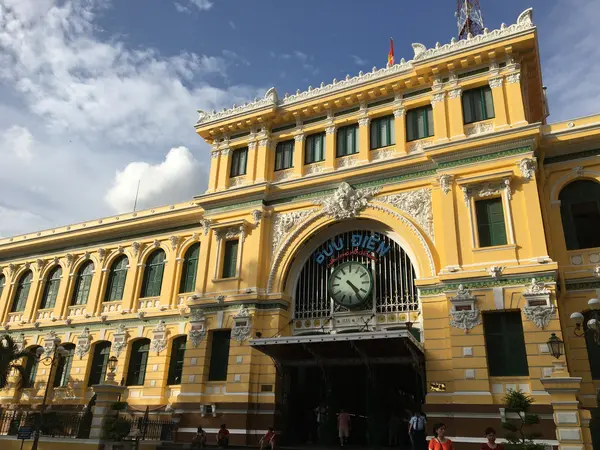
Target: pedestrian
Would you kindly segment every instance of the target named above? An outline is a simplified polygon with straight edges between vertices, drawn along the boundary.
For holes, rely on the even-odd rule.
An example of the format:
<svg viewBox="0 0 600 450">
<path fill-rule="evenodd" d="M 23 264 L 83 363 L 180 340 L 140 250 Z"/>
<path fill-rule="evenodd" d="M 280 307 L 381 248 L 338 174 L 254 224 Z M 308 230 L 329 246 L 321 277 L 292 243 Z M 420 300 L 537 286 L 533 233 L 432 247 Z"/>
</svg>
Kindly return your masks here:
<svg viewBox="0 0 600 450">
<path fill-rule="evenodd" d="M 409 422 L 409 426 L 408 430 L 412 445 L 412 450 L 423 450 L 426 446 L 425 431 L 426 421 L 420 411 L 416 411 L 412 417 Z"/>
<path fill-rule="evenodd" d="M 326 422 L 327 414 L 327 407 L 323 401 L 318 407 L 314 409 L 316 415 L 317 433 L 317 440 L 320 444 L 321 441 L 323 428 Z"/>
<path fill-rule="evenodd" d="M 229 443 L 229 437 L 230 433 L 226 426 L 226 424 L 222 424 L 217 434 L 217 444 L 219 448 L 227 448 Z"/>
<path fill-rule="evenodd" d="M 434 426 L 433 430 L 434 432 L 434 437 L 430 440 L 429 445 L 429 450 L 454 450 L 453 442 L 445 437 L 446 429 L 446 425 L 443 423 L 439 423 Z"/>
<path fill-rule="evenodd" d="M 260 443 L 260 448 L 261 450 L 265 450 L 266 447 L 270 447 L 273 450 L 275 449 L 275 438 L 276 436 L 273 428 L 268 426 L 268 430 L 265 435 L 261 438 Z"/>
<path fill-rule="evenodd" d="M 487 439 L 487 443 L 483 443 L 481 447 L 481 450 L 504 450 L 504 448 L 503 444 L 496 444 L 496 433 L 494 429 L 490 427 L 489 427 L 485 430 L 485 434 Z"/>
<path fill-rule="evenodd" d="M 340 412 L 337 419 L 338 433 L 340 441 L 340 446 L 341 444 L 342 448 L 347 441 L 349 437 L 351 426 L 351 420 L 350 416 L 344 409 L 340 409 Z"/>
<path fill-rule="evenodd" d="M 207 438 L 206 432 L 204 431 L 202 427 L 198 427 L 196 433 L 192 439 L 192 443 L 191 448 L 193 449 L 197 449 L 195 448 L 201 449 L 205 447 Z"/>
</svg>

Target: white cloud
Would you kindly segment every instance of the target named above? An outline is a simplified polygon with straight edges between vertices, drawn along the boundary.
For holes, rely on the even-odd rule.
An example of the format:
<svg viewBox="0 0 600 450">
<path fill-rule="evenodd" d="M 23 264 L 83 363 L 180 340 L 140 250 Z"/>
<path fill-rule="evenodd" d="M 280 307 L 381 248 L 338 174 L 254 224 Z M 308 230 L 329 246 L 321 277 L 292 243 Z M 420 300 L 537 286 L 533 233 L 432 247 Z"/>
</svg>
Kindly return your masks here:
<svg viewBox="0 0 600 450">
<path fill-rule="evenodd" d="M 96 7 L 106 7 L 102 0 L 0 0 L 0 144 L 8 140 L 13 144 L 0 147 L 1 153 L 11 152 L 13 159 L 3 159 L 3 169 L 0 173 L 0 189 L 3 199 L 11 199 L 14 205 L 4 204 L 5 208 L 30 213 L 30 219 L 11 224 L 0 217 L 0 234 L 27 232 L 33 229 L 86 220 L 109 214 L 119 203 L 113 178 L 116 172 L 131 173 L 130 161 L 160 161 L 166 148 L 184 146 L 195 155 L 191 160 L 197 172 L 206 171 L 209 159 L 207 146 L 195 133 L 193 127 L 197 109 L 209 110 L 218 109 L 264 94 L 264 90 L 240 85 L 218 88 L 212 80 L 227 77 L 227 72 L 233 63 L 227 55 L 201 55 L 190 53 L 163 55 L 151 48 L 129 48 L 124 41 L 111 36 L 106 37 L 96 29 Z M 142 204 L 149 206 L 186 200 L 206 189 L 206 176 L 195 176 L 196 185 L 181 184 L 181 188 L 173 188 L 167 183 L 161 184 L 163 192 L 142 190 Z M 110 191 L 114 204 L 101 201 Z M 174 164 L 170 153 L 165 165 Z"/>
<path fill-rule="evenodd" d="M 24 228 L 32 230 L 39 226 L 40 223 L 44 223 L 45 219 L 42 217 L 22 209 L 8 207 L 6 206 L 0 205 L 0 223 L 3 225 L 0 233 L 0 237 L 7 237 L 21 232 Z"/>
<path fill-rule="evenodd" d="M 192 7 L 200 11 L 206 11 L 210 10 L 213 6 L 213 2 L 209 0 L 188 0 L 188 6 L 175 1 L 174 5 L 177 11 L 183 13 L 189 14 L 192 13 Z"/>
<path fill-rule="evenodd" d="M 368 61 L 356 55 L 351 55 L 353 60 L 354 64 L 361 66 L 367 65 Z"/>
<path fill-rule="evenodd" d="M 175 195 L 180 196 L 185 194 L 189 198 L 199 193 L 202 179 L 206 179 L 206 173 L 199 163 L 188 149 L 182 146 L 170 149 L 163 162 L 153 165 L 143 162 L 131 162 L 122 170 L 117 171 L 112 185 L 105 196 L 105 200 L 116 214 L 132 210 L 139 181 L 139 191 L 137 205 L 138 209 L 158 205 L 166 204 Z"/>
<path fill-rule="evenodd" d="M 4 157 L 9 157 L 14 156 L 19 160 L 26 163 L 30 163 L 33 158 L 33 149 L 34 141 L 33 136 L 28 129 L 17 125 L 14 125 L 9 128 L 0 134 L 0 154 Z"/>
</svg>

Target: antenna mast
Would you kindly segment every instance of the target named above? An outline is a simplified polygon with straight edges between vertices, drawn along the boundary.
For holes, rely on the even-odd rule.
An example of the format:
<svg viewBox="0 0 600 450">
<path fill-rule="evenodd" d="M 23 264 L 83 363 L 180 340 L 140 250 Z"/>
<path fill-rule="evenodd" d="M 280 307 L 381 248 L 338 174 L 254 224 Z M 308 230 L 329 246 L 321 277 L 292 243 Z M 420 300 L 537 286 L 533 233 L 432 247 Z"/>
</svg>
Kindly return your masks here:
<svg viewBox="0 0 600 450">
<path fill-rule="evenodd" d="M 141 179 L 138 180 L 138 181 L 136 193 L 134 202 L 133 211 L 134 213 L 136 210 L 137 204 Z"/>
<path fill-rule="evenodd" d="M 456 12 L 458 31 L 458 36 L 459 40 L 467 39 L 468 35 L 474 36 L 483 34 L 484 30 L 484 23 L 481 8 L 478 0 L 457 0 L 457 12 Z"/>
</svg>

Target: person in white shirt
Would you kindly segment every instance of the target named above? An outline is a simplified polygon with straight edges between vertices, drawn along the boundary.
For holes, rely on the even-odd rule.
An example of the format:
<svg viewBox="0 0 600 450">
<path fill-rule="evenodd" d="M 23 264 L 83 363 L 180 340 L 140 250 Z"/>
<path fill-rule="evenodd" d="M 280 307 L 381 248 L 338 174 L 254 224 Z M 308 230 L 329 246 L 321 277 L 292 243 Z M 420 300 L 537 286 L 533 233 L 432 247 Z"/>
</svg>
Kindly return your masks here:
<svg viewBox="0 0 600 450">
<path fill-rule="evenodd" d="M 412 445 L 413 450 L 421 450 L 425 448 L 426 439 L 425 438 L 425 432 L 426 420 L 424 416 L 418 411 L 416 411 L 409 421 L 409 427 L 408 431 L 411 439 Z"/>
</svg>

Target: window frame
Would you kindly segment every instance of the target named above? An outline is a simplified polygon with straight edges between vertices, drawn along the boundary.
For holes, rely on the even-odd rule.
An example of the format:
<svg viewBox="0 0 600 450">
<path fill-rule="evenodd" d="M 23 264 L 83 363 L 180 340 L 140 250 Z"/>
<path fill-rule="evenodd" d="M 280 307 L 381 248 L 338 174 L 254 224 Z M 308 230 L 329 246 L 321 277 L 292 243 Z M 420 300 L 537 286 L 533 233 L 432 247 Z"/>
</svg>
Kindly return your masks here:
<svg viewBox="0 0 600 450">
<path fill-rule="evenodd" d="M 77 273 L 71 298 L 71 306 L 76 306 L 87 305 L 88 300 L 95 271 L 94 261 L 88 260 L 79 267 Z M 89 268 L 89 272 L 85 271 Z"/>
<path fill-rule="evenodd" d="M 370 150 L 375 150 L 395 145 L 396 144 L 395 127 L 395 118 L 393 114 L 377 117 L 372 119 L 369 125 L 369 142 Z M 382 125 L 387 122 L 386 134 L 385 139 L 386 143 L 383 142 L 382 135 L 383 130 Z"/>
<path fill-rule="evenodd" d="M 181 273 L 181 277 L 179 289 L 179 294 L 183 293 L 194 292 L 197 276 L 199 258 L 200 248 L 200 242 L 195 242 L 187 248 L 182 261 Z M 196 252 L 195 256 L 192 254 Z"/>
<path fill-rule="evenodd" d="M 485 344 L 486 358 L 489 377 L 524 377 L 530 375 L 530 370 L 525 341 L 522 316 L 521 310 L 501 310 L 499 311 L 489 311 L 482 314 L 483 331 Z M 498 332 L 497 331 L 491 332 L 486 327 L 486 321 L 490 321 L 493 316 L 500 317 L 502 331 Z M 497 344 L 500 339 L 503 343 L 504 359 L 498 364 L 498 355 L 491 355 L 490 346 Z M 507 317 L 510 316 L 520 319 L 514 323 L 519 325 L 520 330 L 514 331 L 508 331 Z M 519 368 L 523 372 L 513 371 L 516 373 L 509 373 L 511 368 L 509 362 L 516 363 L 517 356 L 525 358 L 518 363 L 524 363 L 525 365 Z M 521 338 L 518 343 L 519 351 L 523 353 L 519 356 L 514 351 L 516 346 L 506 345 L 509 338 Z M 497 372 L 497 369 L 504 369 L 506 372 Z M 490 358 L 494 361 L 490 364 Z"/>
<path fill-rule="evenodd" d="M 229 329 L 211 330 L 211 336 L 210 355 L 207 381 L 227 381 L 228 370 L 229 366 L 229 360 L 231 348 L 231 330 Z M 227 338 L 222 341 L 227 343 L 223 345 L 223 349 L 227 348 L 226 357 L 223 367 L 216 367 L 212 364 L 217 364 L 214 359 L 215 345 L 215 336 L 227 336 Z"/>
<path fill-rule="evenodd" d="M 127 255 L 121 255 L 112 261 L 109 271 L 105 293 L 103 301 L 105 302 L 122 301 L 126 284 L 129 267 L 129 259 Z M 119 267 L 117 266 L 124 264 L 124 267 Z"/>
<path fill-rule="evenodd" d="M 506 215 L 504 212 L 504 203 L 501 195 L 483 198 L 479 198 L 475 200 L 475 223 L 477 231 L 477 238 L 478 248 L 485 248 L 503 246 L 508 245 L 508 236 L 506 219 Z M 501 209 L 503 230 L 504 242 L 498 243 L 494 241 L 494 225 L 498 225 L 500 222 L 492 222 L 489 211 L 489 206 L 486 210 L 486 216 L 487 220 L 485 223 L 480 216 L 480 205 L 489 205 L 493 202 L 499 204 Z M 483 231 L 483 227 L 487 227 L 489 231 L 489 244 L 485 241 L 487 245 L 484 245 L 482 241 Z"/>
<path fill-rule="evenodd" d="M 33 282 L 33 273 L 31 270 L 27 270 L 21 274 L 18 280 L 17 286 L 15 290 L 11 307 L 11 313 L 20 312 L 24 312 L 26 307 L 27 302 Z M 28 277 L 30 278 L 26 281 L 24 279 Z"/>
<path fill-rule="evenodd" d="M 358 136 L 359 130 L 359 123 L 354 123 L 336 129 L 336 158 L 342 158 L 348 156 L 354 155 L 359 153 L 359 140 Z M 352 138 L 352 146 L 354 150 L 352 153 L 348 153 L 348 131 L 352 130 L 353 135 Z"/>
<path fill-rule="evenodd" d="M 288 140 L 277 142 L 275 149 L 274 166 L 274 171 L 276 172 L 291 169 L 294 167 L 294 157 L 295 139 L 290 139 L 292 140 Z M 289 161 L 285 159 L 289 157 Z M 287 161 L 289 165 L 285 165 Z"/>
<path fill-rule="evenodd" d="M 589 203 L 595 203 L 596 211 L 600 211 L 600 197 L 593 197 L 596 195 L 600 196 L 600 183 L 596 180 L 585 178 L 578 178 L 563 186 L 558 195 L 558 199 L 560 203 L 561 224 L 563 229 L 563 234 L 567 251 L 571 251 L 586 250 L 600 247 L 600 245 L 592 246 L 600 242 L 592 242 L 590 247 L 586 242 L 581 243 L 580 234 L 586 230 L 580 229 L 581 223 L 576 220 L 573 210 L 573 206 L 578 205 L 583 205 Z M 592 235 L 600 240 L 596 234 Z"/>
<path fill-rule="evenodd" d="M 112 344 L 110 341 L 99 341 L 94 344 L 93 349 L 91 362 L 90 373 L 88 377 L 88 387 L 96 384 L 100 384 L 105 380 Z M 100 369 L 99 373 L 94 370 L 99 367 Z M 101 364 L 99 364 L 101 359 L 102 359 Z"/>
<path fill-rule="evenodd" d="M 169 365 L 167 381 L 167 385 L 178 385 L 182 384 L 182 379 L 184 367 L 186 346 L 187 342 L 187 336 L 183 335 L 184 336 L 179 336 L 173 339 L 171 345 L 171 353 L 169 361 Z"/>
<path fill-rule="evenodd" d="M 62 345 L 68 353 L 64 356 L 62 356 L 58 362 L 54 376 L 53 385 L 54 388 L 66 387 L 68 384 L 69 378 L 71 371 L 76 346 L 72 343 L 66 343 Z"/>
<path fill-rule="evenodd" d="M 166 253 L 163 248 L 158 248 L 150 253 L 147 257 L 144 267 L 144 271 L 140 293 L 140 298 L 144 298 L 159 297 L 162 292 L 162 286 L 164 279 L 164 273 L 166 262 Z M 162 260 L 158 262 L 154 262 L 154 258 L 158 259 L 161 254 L 162 256 Z"/>
<path fill-rule="evenodd" d="M 229 177 L 234 178 L 239 176 L 243 176 L 247 174 L 248 152 L 248 146 L 232 150 L 231 155 Z M 241 165 L 241 161 L 243 161 L 243 170 Z"/>
<path fill-rule="evenodd" d="M 147 372 L 147 368 L 149 357 L 151 340 L 147 338 L 141 338 L 143 339 L 138 339 L 132 342 L 131 347 L 130 355 L 127 367 L 126 386 L 143 386 L 145 382 L 145 377 Z"/>
<path fill-rule="evenodd" d="M 405 122 L 406 128 L 406 142 L 411 142 L 432 137 L 435 135 L 435 127 L 433 115 L 433 108 L 431 104 L 426 105 L 410 109 L 406 112 Z M 419 129 L 418 124 L 419 118 L 424 116 L 423 122 L 424 126 L 424 136 L 419 136 Z M 416 137 L 410 137 L 409 134 L 412 130 Z"/>
<path fill-rule="evenodd" d="M 236 279 L 239 275 L 239 263 L 240 255 L 239 255 L 241 243 L 240 244 L 240 239 L 236 238 L 234 239 L 230 239 L 224 240 L 220 243 L 223 245 L 223 254 L 220 273 L 220 278 L 225 280 L 226 279 Z M 233 267 L 234 273 L 231 275 L 226 276 L 226 271 L 228 255 L 228 245 L 232 244 L 236 243 L 235 251 L 232 251 L 230 256 L 234 258 L 235 264 Z M 231 263 L 229 266 L 231 267 Z"/>
<path fill-rule="evenodd" d="M 326 132 L 318 132 L 308 135 L 305 140 L 304 155 L 304 164 L 306 165 L 313 164 L 325 161 Z M 321 154 L 321 159 L 316 159 L 316 147 L 314 143 L 316 138 L 320 138 L 321 146 L 320 152 Z"/>
<path fill-rule="evenodd" d="M 58 296 L 59 291 L 62 278 L 62 267 L 59 265 L 50 270 L 46 276 L 45 283 L 39 307 L 39 309 L 50 309 L 55 307 Z"/>
<path fill-rule="evenodd" d="M 490 86 L 488 84 L 463 91 L 462 96 L 461 103 L 463 111 L 463 125 L 469 125 L 475 123 L 493 119 L 495 118 L 495 107 L 494 107 L 492 91 Z M 467 120 L 467 110 L 465 106 L 468 101 L 471 113 L 472 120 Z M 489 108 L 486 98 L 486 93 L 488 94 L 491 101 Z M 480 112 L 481 118 L 477 118 L 476 110 Z M 491 115 L 488 115 L 489 109 L 491 109 Z"/>
</svg>

